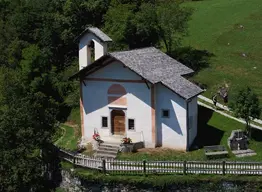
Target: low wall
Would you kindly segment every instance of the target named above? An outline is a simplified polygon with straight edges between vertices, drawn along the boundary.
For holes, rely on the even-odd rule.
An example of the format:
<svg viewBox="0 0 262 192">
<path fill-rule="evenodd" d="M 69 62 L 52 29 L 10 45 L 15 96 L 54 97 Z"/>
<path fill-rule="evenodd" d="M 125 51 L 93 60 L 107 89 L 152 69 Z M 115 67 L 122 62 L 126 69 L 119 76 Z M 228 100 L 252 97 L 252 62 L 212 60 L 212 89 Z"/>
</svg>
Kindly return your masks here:
<svg viewBox="0 0 262 192">
<path fill-rule="evenodd" d="M 213 191 L 238 191 L 242 192 L 247 191 L 257 191 L 259 188 L 259 183 L 244 182 L 224 181 L 215 182 L 205 181 L 195 181 L 195 183 L 191 183 L 171 184 L 160 187 L 155 187 L 149 184 L 148 185 L 142 184 L 130 185 L 132 184 L 124 184 L 119 182 L 111 183 L 112 184 L 100 182 L 99 181 L 95 182 L 93 181 L 91 182 L 86 179 L 75 176 L 74 175 L 73 171 L 62 170 L 61 172 L 62 180 L 60 184 L 60 189 L 61 187 L 64 191 L 71 192 L 82 192 L 86 191 L 99 192 L 126 192 L 130 191 L 135 192 L 152 192 L 163 191 L 170 192 L 177 191 L 181 192 L 196 191 L 201 191 L 205 192 Z"/>
</svg>

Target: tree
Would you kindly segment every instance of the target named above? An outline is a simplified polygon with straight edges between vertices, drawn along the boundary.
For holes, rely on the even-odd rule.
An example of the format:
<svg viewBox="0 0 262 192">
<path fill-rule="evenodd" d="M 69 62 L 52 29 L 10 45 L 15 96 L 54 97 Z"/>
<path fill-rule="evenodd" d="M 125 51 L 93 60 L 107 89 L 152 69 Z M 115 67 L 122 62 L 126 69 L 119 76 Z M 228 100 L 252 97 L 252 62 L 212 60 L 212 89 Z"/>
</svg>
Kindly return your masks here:
<svg viewBox="0 0 262 192">
<path fill-rule="evenodd" d="M 21 72 L 6 68 L 0 68 L 0 140 L 0 191 L 37 191 L 46 188 L 45 183 L 45 178 L 43 175 L 46 166 L 46 161 L 41 155 L 41 151 L 49 150 L 49 144 L 56 128 L 57 103 L 51 98 L 39 91 L 32 93 L 30 89 L 25 89 L 24 82 L 21 78 Z"/>
<path fill-rule="evenodd" d="M 248 133 L 251 138 L 251 131 L 250 124 L 250 120 L 255 118 L 259 118 L 261 111 L 260 105 L 259 104 L 259 100 L 256 94 L 248 87 L 246 87 L 238 92 L 236 99 L 230 104 L 231 109 L 232 108 L 235 115 L 237 117 L 243 118 L 246 122 L 246 130 Z"/>
<path fill-rule="evenodd" d="M 68 76 L 72 75 L 72 69 L 77 68 L 78 48 L 74 40 L 89 24 L 99 27 L 103 24 L 103 16 L 106 12 L 108 8 L 110 0 L 18 0 L 0 0 L 0 118 L 0 191 L 40 191 L 38 190 L 48 191 L 45 185 L 45 171 L 48 166 L 49 161 L 47 156 L 52 137 L 57 127 L 57 122 L 65 120 L 68 114 L 68 108 L 79 102 L 79 96 L 77 102 L 75 102 L 75 85 L 68 81 Z M 67 96 L 71 93 L 71 97 Z"/>
<path fill-rule="evenodd" d="M 157 17 L 158 21 L 159 35 L 161 39 L 164 43 L 166 51 L 169 55 L 173 50 L 179 46 L 182 38 L 184 36 L 187 34 L 187 28 L 188 22 L 192 14 L 192 9 L 186 7 L 182 7 L 181 5 L 182 1 L 172 0 L 168 0 L 161 3 L 157 7 Z"/>
<path fill-rule="evenodd" d="M 187 34 L 187 23 L 192 13 L 192 9 L 182 7 L 180 3 L 176 0 L 163 1 L 149 0 L 142 0 L 132 1 L 124 0 L 120 1 L 112 0 L 110 9 L 107 12 L 105 16 L 105 31 L 115 40 L 114 48 L 119 49 L 123 49 L 130 48 L 128 49 L 150 46 L 158 46 L 164 45 L 167 53 L 171 53 L 174 48 L 178 46 L 183 36 Z"/>
</svg>

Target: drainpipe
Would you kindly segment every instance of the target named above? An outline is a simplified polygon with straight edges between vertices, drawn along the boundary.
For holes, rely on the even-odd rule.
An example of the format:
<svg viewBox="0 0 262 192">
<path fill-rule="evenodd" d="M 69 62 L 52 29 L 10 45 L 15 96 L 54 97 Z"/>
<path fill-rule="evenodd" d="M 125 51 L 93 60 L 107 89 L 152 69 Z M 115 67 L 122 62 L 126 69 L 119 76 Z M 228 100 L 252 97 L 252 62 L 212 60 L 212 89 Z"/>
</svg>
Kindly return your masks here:
<svg viewBox="0 0 262 192">
<path fill-rule="evenodd" d="M 189 128 L 188 127 L 189 123 L 188 118 L 189 116 L 188 107 L 189 109 L 188 104 L 189 103 L 187 99 L 186 101 L 186 124 L 187 136 L 186 140 L 187 138 L 186 145 L 186 151 L 190 150 L 189 149 Z"/>
<path fill-rule="evenodd" d="M 187 101 L 186 99 L 186 124 L 187 136 L 186 151 L 189 151 L 189 109 L 188 111 L 189 107 L 189 101 L 190 103 L 192 99 L 188 99 Z"/>
</svg>

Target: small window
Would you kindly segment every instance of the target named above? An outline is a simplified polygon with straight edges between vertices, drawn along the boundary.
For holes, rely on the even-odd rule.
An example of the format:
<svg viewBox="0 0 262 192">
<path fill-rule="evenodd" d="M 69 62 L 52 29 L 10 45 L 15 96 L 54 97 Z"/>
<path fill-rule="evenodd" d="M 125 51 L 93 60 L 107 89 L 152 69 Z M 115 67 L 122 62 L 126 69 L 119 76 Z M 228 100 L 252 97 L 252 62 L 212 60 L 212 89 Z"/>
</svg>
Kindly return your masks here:
<svg viewBox="0 0 262 192">
<path fill-rule="evenodd" d="M 131 130 L 135 130 L 135 124 L 134 119 L 128 119 L 128 129 Z"/>
<path fill-rule="evenodd" d="M 162 112 L 162 117 L 165 118 L 169 118 L 169 110 L 163 109 Z"/>
<path fill-rule="evenodd" d="M 106 117 L 102 117 L 102 127 L 108 127 L 108 118 Z"/>
</svg>

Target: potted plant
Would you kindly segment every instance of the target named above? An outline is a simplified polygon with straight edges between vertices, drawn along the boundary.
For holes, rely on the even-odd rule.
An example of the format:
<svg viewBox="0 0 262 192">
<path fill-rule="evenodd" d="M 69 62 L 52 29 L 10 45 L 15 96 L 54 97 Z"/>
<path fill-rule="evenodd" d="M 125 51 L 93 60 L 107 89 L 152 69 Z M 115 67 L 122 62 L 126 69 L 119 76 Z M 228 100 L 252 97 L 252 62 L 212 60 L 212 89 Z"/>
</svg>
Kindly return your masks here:
<svg viewBox="0 0 262 192">
<path fill-rule="evenodd" d="M 100 135 L 98 133 L 94 133 L 93 135 L 93 139 L 96 141 L 100 141 Z"/>
<path fill-rule="evenodd" d="M 121 145 L 121 152 L 132 152 L 133 150 L 133 144 L 131 138 L 127 137 L 125 137 L 120 141 L 122 142 Z"/>
</svg>

